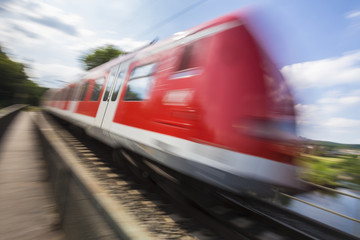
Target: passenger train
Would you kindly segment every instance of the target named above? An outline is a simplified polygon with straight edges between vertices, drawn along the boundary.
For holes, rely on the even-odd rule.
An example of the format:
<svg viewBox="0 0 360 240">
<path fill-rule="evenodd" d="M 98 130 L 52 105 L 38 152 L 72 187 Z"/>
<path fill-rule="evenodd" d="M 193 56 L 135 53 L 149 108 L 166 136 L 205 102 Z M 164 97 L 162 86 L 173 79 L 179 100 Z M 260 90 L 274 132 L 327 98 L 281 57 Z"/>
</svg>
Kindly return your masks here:
<svg viewBox="0 0 360 240">
<path fill-rule="evenodd" d="M 252 32 L 251 25 L 247 24 L 247 14 L 237 12 L 216 19 L 129 54 L 123 55 L 89 71 L 78 81 L 58 90 L 50 90 L 46 93 L 44 104 L 46 111 L 83 128 L 87 133 L 115 149 L 122 149 L 121 153 L 131 152 L 141 156 L 148 166 L 161 166 L 188 177 L 218 188 L 238 194 L 255 194 L 263 196 L 271 195 L 274 189 L 297 190 L 302 188 L 296 176 L 297 167 L 294 162 L 296 151 L 296 123 L 293 98 L 286 82 L 264 48 Z"/>
</svg>

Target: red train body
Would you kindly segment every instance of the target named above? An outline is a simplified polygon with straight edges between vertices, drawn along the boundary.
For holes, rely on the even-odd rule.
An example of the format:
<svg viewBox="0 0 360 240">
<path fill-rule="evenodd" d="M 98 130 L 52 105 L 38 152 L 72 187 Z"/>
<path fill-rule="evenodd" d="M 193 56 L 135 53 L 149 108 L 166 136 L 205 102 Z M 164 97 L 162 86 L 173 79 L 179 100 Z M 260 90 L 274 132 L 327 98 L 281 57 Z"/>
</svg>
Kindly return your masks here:
<svg viewBox="0 0 360 240">
<path fill-rule="evenodd" d="M 296 177 L 296 167 L 293 161 L 294 154 L 295 124 L 294 101 L 282 76 L 253 36 L 244 21 L 246 17 L 239 14 L 230 14 L 133 53 L 120 57 L 89 71 L 79 82 L 73 83 L 63 89 L 49 92 L 45 104 L 47 110 L 84 128 L 88 133 L 115 148 L 124 148 L 134 151 L 155 162 L 202 181 L 238 193 L 257 193 L 263 195 L 271 194 L 273 187 L 277 188 L 296 189 L 300 187 Z"/>
</svg>

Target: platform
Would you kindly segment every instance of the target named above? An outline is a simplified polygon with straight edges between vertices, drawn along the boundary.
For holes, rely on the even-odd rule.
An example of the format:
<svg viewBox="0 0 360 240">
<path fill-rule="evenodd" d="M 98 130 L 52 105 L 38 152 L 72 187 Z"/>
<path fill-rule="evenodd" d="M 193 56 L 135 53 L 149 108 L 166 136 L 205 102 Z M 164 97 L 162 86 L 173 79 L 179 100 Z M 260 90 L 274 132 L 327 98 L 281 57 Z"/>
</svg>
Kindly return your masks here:
<svg viewBox="0 0 360 240">
<path fill-rule="evenodd" d="M 65 240 L 66 238 L 62 230 L 55 227 L 57 222 L 57 215 L 55 209 L 55 203 L 51 191 L 49 183 L 46 178 L 46 172 L 45 163 L 42 158 L 41 149 L 37 140 L 37 136 L 31 121 L 31 112 L 20 112 L 11 124 L 2 139 L 0 147 L 0 238 L 6 240 L 16 239 L 29 240 L 27 239 L 46 240 Z"/>
</svg>

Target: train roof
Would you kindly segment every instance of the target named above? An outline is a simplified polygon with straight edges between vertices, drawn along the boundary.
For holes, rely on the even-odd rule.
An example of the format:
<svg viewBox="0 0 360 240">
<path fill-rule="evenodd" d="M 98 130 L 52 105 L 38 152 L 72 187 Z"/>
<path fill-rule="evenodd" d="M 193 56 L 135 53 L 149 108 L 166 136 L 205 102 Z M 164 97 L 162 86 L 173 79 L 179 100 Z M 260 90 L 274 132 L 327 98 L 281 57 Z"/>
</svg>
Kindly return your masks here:
<svg viewBox="0 0 360 240">
<path fill-rule="evenodd" d="M 115 58 L 88 71 L 80 78 L 71 83 L 66 86 L 67 87 L 71 84 L 79 82 L 85 78 L 90 79 L 97 78 L 97 76 L 103 75 L 105 71 L 107 71 L 113 66 L 119 63 L 127 60 L 137 56 L 138 55 L 142 55 L 147 53 L 156 52 L 156 49 L 160 49 L 168 45 L 178 42 L 180 45 L 180 40 L 190 36 L 201 31 L 212 27 L 218 25 L 229 22 L 236 21 L 242 21 L 245 17 L 247 11 L 239 10 L 228 14 L 209 21 L 194 27 L 182 32 L 178 32 L 174 34 L 168 38 L 155 43 L 151 42 L 151 43 L 139 49 L 129 53 L 121 55 Z"/>
</svg>

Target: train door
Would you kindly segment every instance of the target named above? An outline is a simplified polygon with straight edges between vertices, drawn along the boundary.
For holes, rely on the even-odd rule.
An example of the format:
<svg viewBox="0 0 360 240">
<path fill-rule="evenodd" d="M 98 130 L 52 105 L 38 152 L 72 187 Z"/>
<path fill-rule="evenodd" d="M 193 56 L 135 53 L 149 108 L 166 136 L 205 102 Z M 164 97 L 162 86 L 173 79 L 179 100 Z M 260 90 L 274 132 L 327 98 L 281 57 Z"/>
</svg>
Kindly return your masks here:
<svg viewBox="0 0 360 240">
<path fill-rule="evenodd" d="M 116 77 L 119 67 L 120 64 L 118 64 L 110 69 L 110 72 L 107 79 L 106 84 L 104 91 L 97 113 L 95 121 L 95 126 L 97 127 L 101 127 L 104 117 L 106 110 L 107 112 L 108 105 L 110 101 L 111 93 L 115 84 Z"/>
<path fill-rule="evenodd" d="M 110 126 L 113 121 L 114 117 L 118 104 L 119 100 L 120 102 L 120 97 L 124 84 L 125 77 L 130 63 L 132 59 L 130 59 L 120 64 L 115 78 L 112 91 L 109 95 L 108 103 L 106 113 L 102 122 L 101 127 L 108 130 L 110 129 Z"/>
<path fill-rule="evenodd" d="M 76 85 L 72 96 L 71 97 L 70 101 L 69 110 L 71 112 L 75 112 L 76 108 L 77 110 L 78 103 L 77 98 L 80 92 L 81 86 L 80 82 L 79 84 L 78 82 L 77 85 Z"/>
</svg>

